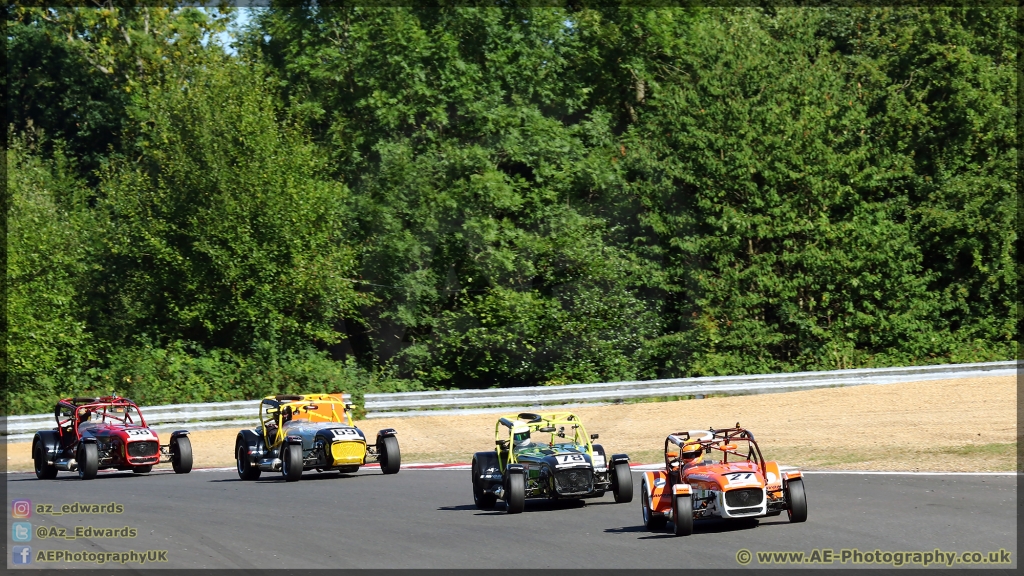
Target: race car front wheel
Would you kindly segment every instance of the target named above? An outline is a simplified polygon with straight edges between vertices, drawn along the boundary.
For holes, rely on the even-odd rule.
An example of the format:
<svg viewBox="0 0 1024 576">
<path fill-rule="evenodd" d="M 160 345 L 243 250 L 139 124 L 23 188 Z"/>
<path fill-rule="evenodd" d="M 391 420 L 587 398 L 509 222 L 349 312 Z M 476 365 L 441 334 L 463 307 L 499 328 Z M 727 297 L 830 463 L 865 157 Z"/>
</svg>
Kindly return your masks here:
<svg viewBox="0 0 1024 576">
<path fill-rule="evenodd" d="M 98 450 L 96 444 L 92 443 L 84 443 L 79 445 L 77 452 L 77 461 L 79 477 L 84 480 L 92 479 L 96 477 L 98 470 Z"/>
<path fill-rule="evenodd" d="M 525 476 L 522 474 L 510 474 L 508 477 L 508 487 L 506 497 L 506 503 L 507 513 L 512 514 L 521 513 L 525 507 Z"/>
<path fill-rule="evenodd" d="M 472 464 L 472 479 L 474 503 L 478 509 L 485 510 L 492 510 L 496 502 L 496 497 L 493 493 L 485 492 L 483 483 L 479 477 L 481 474 L 480 466 L 475 457 Z"/>
<path fill-rule="evenodd" d="M 677 495 L 673 494 L 673 520 L 674 526 L 673 533 L 677 536 L 684 536 L 692 534 L 693 530 L 693 510 L 691 496 L 687 495 Z"/>
<path fill-rule="evenodd" d="M 612 489 L 615 502 L 620 503 L 627 503 L 632 501 L 633 493 L 633 486 L 630 468 L 628 462 L 620 462 L 615 465 L 612 474 Z"/>
<path fill-rule="evenodd" d="M 301 476 L 303 469 L 302 447 L 298 444 L 287 444 L 284 449 L 282 461 L 282 474 L 286 481 L 291 482 L 299 480 Z"/>
<path fill-rule="evenodd" d="M 394 474 L 399 472 L 401 459 L 399 444 L 397 438 L 393 436 L 385 436 L 378 445 L 380 467 L 384 474 Z"/>
<path fill-rule="evenodd" d="M 801 479 L 788 480 L 786 492 L 787 506 L 787 511 L 790 521 L 794 523 L 807 521 L 807 503 L 803 483 Z"/>
<path fill-rule="evenodd" d="M 252 463 L 248 456 L 248 451 L 246 445 L 240 443 L 236 448 L 236 468 L 238 475 L 241 480 L 254 480 L 259 478 L 262 472 L 260 468 Z"/>
<path fill-rule="evenodd" d="M 177 474 L 189 473 L 193 466 L 193 459 L 190 439 L 186 436 L 179 436 L 171 440 L 170 448 L 171 452 L 171 462 L 173 470 Z"/>
<path fill-rule="evenodd" d="M 50 464 L 46 459 L 46 453 L 42 442 L 38 442 L 34 445 L 33 456 L 35 473 L 38 479 L 52 479 L 56 478 L 58 471 L 56 467 Z"/>
<path fill-rule="evenodd" d="M 652 507 L 648 493 L 646 482 L 645 480 L 642 487 L 642 510 L 644 526 L 647 530 L 651 530 L 664 528 L 667 520 L 665 516 L 661 515 L 655 515 L 652 511 Z"/>
</svg>

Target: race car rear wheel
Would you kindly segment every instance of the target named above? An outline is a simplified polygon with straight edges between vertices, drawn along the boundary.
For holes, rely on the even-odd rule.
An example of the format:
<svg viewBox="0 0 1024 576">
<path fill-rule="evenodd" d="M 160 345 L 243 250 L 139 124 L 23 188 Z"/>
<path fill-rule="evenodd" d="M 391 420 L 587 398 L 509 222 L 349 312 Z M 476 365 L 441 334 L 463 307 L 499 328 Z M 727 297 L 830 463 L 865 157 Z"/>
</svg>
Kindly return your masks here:
<svg viewBox="0 0 1024 576">
<path fill-rule="evenodd" d="M 138 474 L 144 474 L 152 472 L 153 465 L 145 465 L 143 466 L 136 466 L 132 468 L 132 472 Z"/>
<path fill-rule="evenodd" d="M 627 503 L 632 501 L 633 495 L 633 486 L 630 468 L 628 462 L 620 462 L 615 465 L 611 474 L 612 486 L 612 490 L 615 502 L 620 503 Z"/>
<path fill-rule="evenodd" d="M 37 442 L 33 447 L 33 456 L 35 473 L 38 479 L 52 479 L 56 478 L 58 471 L 56 467 L 50 464 L 46 459 L 46 452 L 42 442 Z"/>
<path fill-rule="evenodd" d="M 260 477 L 262 470 L 257 466 L 252 463 L 248 455 L 248 451 L 247 446 L 243 444 L 236 445 L 236 470 L 238 475 L 241 480 L 254 480 Z"/>
<path fill-rule="evenodd" d="M 684 536 L 692 534 L 693 530 L 693 510 L 691 496 L 687 495 L 677 495 L 673 494 L 673 533 L 677 536 Z"/>
<path fill-rule="evenodd" d="M 303 469 L 302 447 L 298 444 L 289 444 L 284 447 L 282 462 L 282 475 L 286 481 L 291 482 L 299 480 L 301 476 Z"/>
<path fill-rule="evenodd" d="M 493 493 L 485 492 L 483 483 L 479 477 L 481 473 L 479 462 L 474 458 L 471 469 L 472 469 L 473 494 L 474 502 L 478 509 L 485 510 L 489 510 L 493 509 L 497 498 Z"/>
<path fill-rule="evenodd" d="M 786 492 L 787 511 L 790 521 L 794 523 L 807 521 L 807 506 L 805 493 L 802 479 L 788 480 Z"/>
<path fill-rule="evenodd" d="M 522 474 L 510 474 L 508 477 L 508 487 L 506 495 L 506 505 L 507 513 L 512 514 L 521 513 L 525 507 L 525 476 Z"/>
<path fill-rule="evenodd" d="M 642 497 L 641 501 L 644 526 L 647 530 L 663 529 L 667 521 L 666 517 L 661 515 L 656 515 L 653 513 L 645 479 L 641 487 Z"/>
<path fill-rule="evenodd" d="M 394 474 L 399 472 L 401 459 L 399 445 L 397 438 L 393 436 L 387 436 L 382 438 L 378 445 L 380 467 L 384 474 Z"/>
<path fill-rule="evenodd" d="M 186 436 L 179 436 L 171 439 L 170 443 L 171 459 L 172 468 L 176 474 L 182 474 L 189 473 L 193 466 L 193 459 L 190 439 Z"/>
<path fill-rule="evenodd" d="M 98 470 L 98 450 L 96 444 L 92 443 L 83 443 L 79 445 L 76 457 L 79 477 L 84 480 L 92 479 L 96 477 Z"/>
</svg>

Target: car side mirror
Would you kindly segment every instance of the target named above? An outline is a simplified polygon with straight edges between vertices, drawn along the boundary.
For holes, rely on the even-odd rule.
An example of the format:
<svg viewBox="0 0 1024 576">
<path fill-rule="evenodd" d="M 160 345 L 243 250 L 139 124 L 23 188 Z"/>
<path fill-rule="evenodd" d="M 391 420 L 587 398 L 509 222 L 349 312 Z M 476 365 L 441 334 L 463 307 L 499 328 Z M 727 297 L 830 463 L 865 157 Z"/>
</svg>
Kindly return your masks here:
<svg viewBox="0 0 1024 576">
<path fill-rule="evenodd" d="M 346 410 L 353 410 L 355 407 L 355 405 L 351 403 L 346 403 L 344 406 Z"/>
<path fill-rule="evenodd" d="M 599 438 L 599 434 L 595 434 L 597 433 L 590 435 L 591 440 L 596 440 Z"/>
</svg>

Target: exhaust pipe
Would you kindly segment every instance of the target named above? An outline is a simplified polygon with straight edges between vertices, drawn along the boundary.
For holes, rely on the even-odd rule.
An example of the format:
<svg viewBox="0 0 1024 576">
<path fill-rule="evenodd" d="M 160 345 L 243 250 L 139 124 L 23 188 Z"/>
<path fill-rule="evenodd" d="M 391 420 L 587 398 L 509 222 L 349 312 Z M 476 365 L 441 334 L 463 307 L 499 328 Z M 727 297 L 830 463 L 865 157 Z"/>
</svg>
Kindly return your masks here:
<svg viewBox="0 0 1024 576">
<path fill-rule="evenodd" d="M 78 467 L 77 461 L 73 458 L 66 460 L 58 460 L 54 462 L 54 466 L 59 470 L 64 471 L 76 471 Z"/>
<path fill-rule="evenodd" d="M 270 458 L 259 461 L 259 466 L 260 470 L 267 471 L 278 471 L 281 469 L 282 461 L 278 458 Z"/>
</svg>

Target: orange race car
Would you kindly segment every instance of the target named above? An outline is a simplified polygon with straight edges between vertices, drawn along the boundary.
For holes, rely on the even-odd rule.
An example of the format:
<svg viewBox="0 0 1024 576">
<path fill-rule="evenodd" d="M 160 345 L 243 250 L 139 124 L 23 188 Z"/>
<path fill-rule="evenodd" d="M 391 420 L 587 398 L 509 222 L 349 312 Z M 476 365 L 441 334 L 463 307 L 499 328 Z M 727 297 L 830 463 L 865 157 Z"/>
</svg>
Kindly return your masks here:
<svg viewBox="0 0 1024 576">
<path fill-rule="evenodd" d="M 778 463 L 764 460 L 752 433 L 737 424 L 734 428 L 689 431 L 671 433 L 665 440 L 665 469 L 645 472 L 641 481 L 641 502 L 644 524 L 647 529 L 664 528 L 670 519 L 673 523 L 673 532 L 677 535 L 692 534 L 694 519 L 716 517 L 728 519 L 774 516 L 786 511 L 791 522 L 804 522 L 807 517 L 807 505 L 802 476 L 798 470 L 780 470 Z"/>
</svg>

